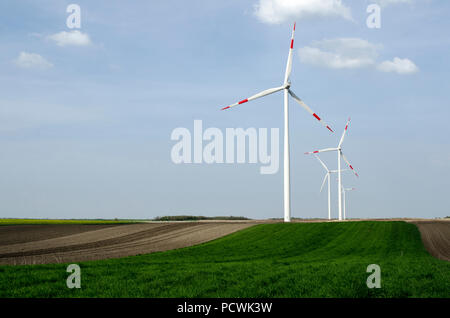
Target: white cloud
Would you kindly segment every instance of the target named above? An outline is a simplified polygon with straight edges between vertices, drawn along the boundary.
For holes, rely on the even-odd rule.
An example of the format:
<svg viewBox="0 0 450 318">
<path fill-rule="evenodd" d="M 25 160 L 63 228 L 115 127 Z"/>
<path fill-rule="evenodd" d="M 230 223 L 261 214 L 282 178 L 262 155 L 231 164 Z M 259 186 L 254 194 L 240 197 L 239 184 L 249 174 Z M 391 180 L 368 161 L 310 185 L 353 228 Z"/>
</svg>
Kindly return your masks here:
<svg viewBox="0 0 450 318">
<path fill-rule="evenodd" d="M 385 61 L 379 64 L 377 68 L 381 71 L 384 72 L 395 72 L 399 74 L 411 74 L 415 73 L 419 70 L 417 66 L 411 60 L 407 59 L 408 58 L 403 59 L 396 57 L 391 61 Z"/>
<path fill-rule="evenodd" d="M 40 55 L 35 53 L 20 52 L 19 56 L 14 60 L 14 63 L 18 66 L 22 68 L 27 68 L 32 69 L 30 68 L 41 69 L 48 69 L 54 66 L 53 65 L 53 64 L 49 62 L 44 58 Z"/>
<path fill-rule="evenodd" d="M 339 17 L 351 20 L 351 10 L 343 4 L 341 0 L 259 0 L 258 4 L 255 5 L 255 14 L 261 21 L 272 24 L 278 24 L 286 21 L 291 22 L 295 20 L 310 17 Z"/>
<path fill-rule="evenodd" d="M 375 64 L 378 52 L 382 45 L 376 45 L 364 40 L 357 38 L 339 38 L 337 39 L 328 39 L 313 42 L 311 46 L 304 47 L 299 50 L 300 59 L 302 63 L 326 67 L 334 69 L 352 69 L 370 66 Z"/>
<path fill-rule="evenodd" d="M 384 7 L 391 5 L 400 4 L 404 4 L 408 3 L 408 4 L 412 3 L 412 0 L 376 0 L 374 1 Z"/>
<path fill-rule="evenodd" d="M 64 31 L 48 36 L 47 38 L 53 41 L 55 41 L 58 46 L 86 46 L 91 44 L 91 41 L 89 35 L 85 33 L 83 33 L 77 30 L 76 30 L 68 32 Z"/>
<path fill-rule="evenodd" d="M 320 41 L 314 41 L 311 45 L 299 49 L 299 56 L 302 63 L 323 67 L 334 69 L 352 69 L 368 67 L 376 67 L 377 70 L 384 72 L 394 72 L 400 74 L 411 74 L 416 73 L 419 69 L 412 61 L 407 58 L 403 59 L 396 57 L 391 61 L 385 61 L 377 65 L 377 59 L 382 46 L 378 44 L 374 44 L 362 39 L 356 38 L 338 38 L 336 39 L 327 39 Z"/>
</svg>

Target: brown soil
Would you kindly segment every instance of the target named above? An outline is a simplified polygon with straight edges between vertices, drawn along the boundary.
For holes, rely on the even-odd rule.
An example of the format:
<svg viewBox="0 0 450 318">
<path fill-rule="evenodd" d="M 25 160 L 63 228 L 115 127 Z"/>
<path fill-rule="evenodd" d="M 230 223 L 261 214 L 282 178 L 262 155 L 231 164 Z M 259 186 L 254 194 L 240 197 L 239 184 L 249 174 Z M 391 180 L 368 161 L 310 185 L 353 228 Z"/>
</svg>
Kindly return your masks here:
<svg viewBox="0 0 450 318">
<path fill-rule="evenodd" d="M 123 225 L 108 225 L 104 226 L 98 225 L 44 225 L 22 226 L 0 226 L 0 264 L 15 265 L 77 262 L 110 258 L 117 258 L 185 247 L 206 242 L 229 234 L 256 224 L 257 222 L 163 222 Z"/>
<path fill-rule="evenodd" d="M 413 221 L 412 223 L 416 224 L 420 230 L 423 243 L 425 247 L 431 255 L 439 259 L 450 261 L 450 221 Z"/>
<path fill-rule="evenodd" d="M 41 240 L 43 238 L 47 239 L 65 236 L 73 234 L 91 231 L 113 226 L 116 225 L 78 225 L 75 224 L 71 225 L 28 225 L 2 226 L 0 229 L 0 246 Z"/>
<path fill-rule="evenodd" d="M 210 221 L 188 222 L 155 222 L 121 225 L 34 225 L 0 226 L 0 265 L 14 265 L 76 262 L 112 258 L 117 258 L 185 247 L 203 243 L 260 223 L 276 223 L 282 220 L 264 220 L 262 221 Z M 431 255 L 437 258 L 450 261 L 450 220 L 446 221 L 411 219 L 397 219 L 401 221 L 411 222 L 417 225 L 420 231 L 424 245 Z M 326 220 L 296 220 L 293 222 L 329 222 Z M 378 221 L 393 221 L 393 219 L 380 220 Z"/>
</svg>

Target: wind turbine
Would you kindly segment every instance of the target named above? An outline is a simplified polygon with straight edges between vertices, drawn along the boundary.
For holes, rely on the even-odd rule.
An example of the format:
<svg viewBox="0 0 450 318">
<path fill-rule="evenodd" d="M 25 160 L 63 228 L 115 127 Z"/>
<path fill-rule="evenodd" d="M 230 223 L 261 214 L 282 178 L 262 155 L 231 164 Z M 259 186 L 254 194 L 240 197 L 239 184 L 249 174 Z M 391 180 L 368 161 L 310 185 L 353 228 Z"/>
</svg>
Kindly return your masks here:
<svg viewBox="0 0 450 318">
<path fill-rule="evenodd" d="M 343 196 L 343 200 L 344 220 L 346 220 L 346 192 L 356 190 L 356 188 L 346 188 L 342 187 Z"/>
<path fill-rule="evenodd" d="M 341 147 L 343 142 L 349 125 L 350 119 L 351 118 L 349 118 L 346 125 L 337 148 L 328 148 L 311 152 L 307 152 L 304 154 L 315 154 L 324 152 L 337 151 L 338 157 L 338 178 L 339 200 L 339 220 L 342 220 L 342 188 L 341 171 L 342 173 L 341 166 L 341 157 L 342 157 L 349 167 L 355 174 L 358 178 L 358 175 L 348 160 L 344 155 Z"/>
<path fill-rule="evenodd" d="M 327 180 L 328 184 L 328 219 L 331 220 L 331 191 L 330 178 L 332 173 L 338 173 L 338 170 L 329 170 L 329 169 L 323 161 L 315 154 L 314 155 L 318 161 L 319 161 L 326 171 L 320 190 L 320 192 L 322 192 L 324 185 Z M 341 171 L 346 171 L 349 169 L 345 169 Z"/>
<path fill-rule="evenodd" d="M 291 218 L 290 207 L 290 165 L 289 142 L 289 127 L 288 104 L 288 95 L 291 95 L 294 100 L 328 129 L 332 132 L 334 131 L 297 96 L 292 92 L 290 78 L 292 67 L 293 50 L 295 29 L 296 24 L 294 23 L 286 68 L 283 85 L 275 88 L 270 88 L 231 105 L 222 108 L 222 110 L 228 109 L 242 104 L 277 92 L 283 90 L 284 92 L 284 221 L 289 223 Z"/>
</svg>

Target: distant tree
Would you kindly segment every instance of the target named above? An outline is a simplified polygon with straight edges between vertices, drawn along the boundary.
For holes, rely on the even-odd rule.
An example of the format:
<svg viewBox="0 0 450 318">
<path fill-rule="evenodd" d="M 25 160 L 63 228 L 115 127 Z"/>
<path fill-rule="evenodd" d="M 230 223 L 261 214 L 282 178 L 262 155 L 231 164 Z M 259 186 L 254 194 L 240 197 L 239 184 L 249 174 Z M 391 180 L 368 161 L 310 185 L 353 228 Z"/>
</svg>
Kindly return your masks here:
<svg viewBox="0 0 450 318">
<path fill-rule="evenodd" d="M 249 220 L 249 218 L 236 216 L 222 216 L 208 217 L 202 216 L 182 215 L 178 215 L 176 216 L 159 216 L 153 219 L 155 221 L 189 221 L 210 220 Z"/>
</svg>

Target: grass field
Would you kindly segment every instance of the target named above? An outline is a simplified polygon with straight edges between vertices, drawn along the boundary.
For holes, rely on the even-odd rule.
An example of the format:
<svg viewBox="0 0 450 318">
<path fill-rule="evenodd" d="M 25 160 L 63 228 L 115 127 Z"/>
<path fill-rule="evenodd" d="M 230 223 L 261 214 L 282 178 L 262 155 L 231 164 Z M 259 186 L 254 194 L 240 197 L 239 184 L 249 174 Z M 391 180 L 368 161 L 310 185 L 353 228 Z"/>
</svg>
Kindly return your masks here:
<svg viewBox="0 0 450 318">
<path fill-rule="evenodd" d="M 424 249 L 417 226 L 403 222 L 369 222 L 266 224 L 258 225 L 205 244 L 182 249 L 125 258 L 81 263 L 81 289 L 67 289 L 66 284 L 66 264 L 22 266 L 0 266 L 0 297 L 450 297 L 450 263 L 433 258 Z M 368 264 L 378 264 L 381 268 L 381 289 L 368 289 L 366 284 Z"/>
<path fill-rule="evenodd" d="M 97 224 L 95 225 L 104 224 L 123 224 L 136 223 L 141 220 L 126 220 L 118 219 L 114 220 L 98 219 L 91 219 L 87 220 L 79 219 L 0 219 L 0 226 L 3 225 L 45 225 L 52 224 L 56 225 L 63 224 Z"/>
</svg>

